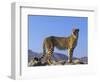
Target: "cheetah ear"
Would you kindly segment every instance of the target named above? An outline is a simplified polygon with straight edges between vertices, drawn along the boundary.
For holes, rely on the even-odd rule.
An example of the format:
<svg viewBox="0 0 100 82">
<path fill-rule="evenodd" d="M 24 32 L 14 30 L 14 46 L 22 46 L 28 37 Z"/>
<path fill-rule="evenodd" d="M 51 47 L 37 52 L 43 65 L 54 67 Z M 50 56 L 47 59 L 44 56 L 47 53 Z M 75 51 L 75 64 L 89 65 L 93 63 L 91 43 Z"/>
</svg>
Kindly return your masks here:
<svg viewBox="0 0 100 82">
<path fill-rule="evenodd" d="M 72 26 L 72 30 L 75 30 L 76 29 L 76 25 L 74 23 Z"/>
</svg>

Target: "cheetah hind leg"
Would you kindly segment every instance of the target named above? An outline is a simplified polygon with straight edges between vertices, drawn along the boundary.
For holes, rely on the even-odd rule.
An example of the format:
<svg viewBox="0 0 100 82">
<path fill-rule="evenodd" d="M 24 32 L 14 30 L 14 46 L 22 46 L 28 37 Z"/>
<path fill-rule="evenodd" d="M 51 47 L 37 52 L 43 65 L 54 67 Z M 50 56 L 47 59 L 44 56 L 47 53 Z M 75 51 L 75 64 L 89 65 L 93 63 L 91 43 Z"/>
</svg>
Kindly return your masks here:
<svg viewBox="0 0 100 82">
<path fill-rule="evenodd" d="M 51 55 L 49 54 L 47 57 L 47 61 L 48 65 L 51 65 L 52 63 L 51 59 Z"/>
<path fill-rule="evenodd" d="M 51 58 L 53 51 L 54 50 L 49 50 L 47 56 L 47 61 L 48 65 L 51 65 L 52 63 Z"/>
<path fill-rule="evenodd" d="M 48 65 L 51 65 L 52 63 L 50 59 L 47 60 Z"/>
</svg>

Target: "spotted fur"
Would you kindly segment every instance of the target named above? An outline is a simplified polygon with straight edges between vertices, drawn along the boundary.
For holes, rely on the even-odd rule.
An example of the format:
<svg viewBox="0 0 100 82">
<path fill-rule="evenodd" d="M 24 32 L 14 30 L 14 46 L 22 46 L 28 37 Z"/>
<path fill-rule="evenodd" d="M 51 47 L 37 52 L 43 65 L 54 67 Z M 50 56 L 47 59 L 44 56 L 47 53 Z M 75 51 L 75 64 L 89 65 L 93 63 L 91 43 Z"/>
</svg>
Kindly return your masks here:
<svg viewBox="0 0 100 82">
<path fill-rule="evenodd" d="M 77 42 L 79 33 L 79 29 L 74 29 L 73 28 L 72 33 L 69 37 L 63 37 L 51 36 L 44 39 L 43 46 L 43 53 L 47 60 L 48 64 L 52 64 L 51 59 L 52 53 L 53 55 L 54 49 L 55 47 L 60 50 L 68 50 L 68 62 L 71 63 L 72 63 L 72 59 L 73 53 L 74 50 L 77 45 Z"/>
</svg>

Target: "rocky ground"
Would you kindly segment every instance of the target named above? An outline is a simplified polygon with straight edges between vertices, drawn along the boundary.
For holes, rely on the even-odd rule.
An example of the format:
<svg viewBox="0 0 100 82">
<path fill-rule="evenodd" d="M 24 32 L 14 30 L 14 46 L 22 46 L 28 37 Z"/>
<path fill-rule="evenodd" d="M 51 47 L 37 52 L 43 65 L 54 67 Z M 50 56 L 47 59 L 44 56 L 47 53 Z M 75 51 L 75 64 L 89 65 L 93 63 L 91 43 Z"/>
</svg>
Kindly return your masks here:
<svg viewBox="0 0 100 82">
<path fill-rule="evenodd" d="M 52 64 L 50 65 L 73 65 L 84 64 L 88 64 L 88 58 L 86 57 L 79 58 L 73 57 L 73 61 L 74 62 L 70 63 L 67 62 L 68 58 L 66 55 L 58 53 L 54 53 L 52 57 L 51 58 Z M 37 53 L 30 50 L 28 52 L 28 66 L 45 66 L 49 64 L 44 60 L 46 59 L 42 58 L 41 58 L 43 54 L 41 53 Z"/>
</svg>

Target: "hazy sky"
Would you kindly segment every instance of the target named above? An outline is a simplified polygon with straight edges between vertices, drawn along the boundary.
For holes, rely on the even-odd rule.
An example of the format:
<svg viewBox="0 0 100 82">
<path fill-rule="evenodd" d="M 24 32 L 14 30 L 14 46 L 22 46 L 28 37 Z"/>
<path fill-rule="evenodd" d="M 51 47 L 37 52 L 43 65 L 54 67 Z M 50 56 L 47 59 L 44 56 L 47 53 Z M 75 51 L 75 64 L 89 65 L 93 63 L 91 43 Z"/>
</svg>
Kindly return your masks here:
<svg viewBox="0 0 100 82">
<path fill-rule="evenodd" d="M 66 37 L 70 35 L 71 35 L 72 29 L 73 28 L 79 28 L 80 32 L 79 30 L 79 37 L 77 47 L 75 49 L 74 53 L 74 57 L 82 57 L 87 56 L 88 42 L 87 44 L 88 40 L 87 42 L 88 38 L 87 40 L 88 36 L 87 38 L 88 32 L 88 18 L 86 17 L 77 17 L 71 16 L 73 17 L 69 16 L 34 16 L 30 15 L 32 16 L 28 16 L 28 39 L 29 37 L 28 43 L 29 49 L 30 49 L 35 52 L 43 52 L 42 48 L 43 42 L 44 39 L 49 36 L 55 36 Z M 65 51 L 56 49 L 53 51 L 63 53 L 67 55 L 67 51 Z"/>
</svg>

